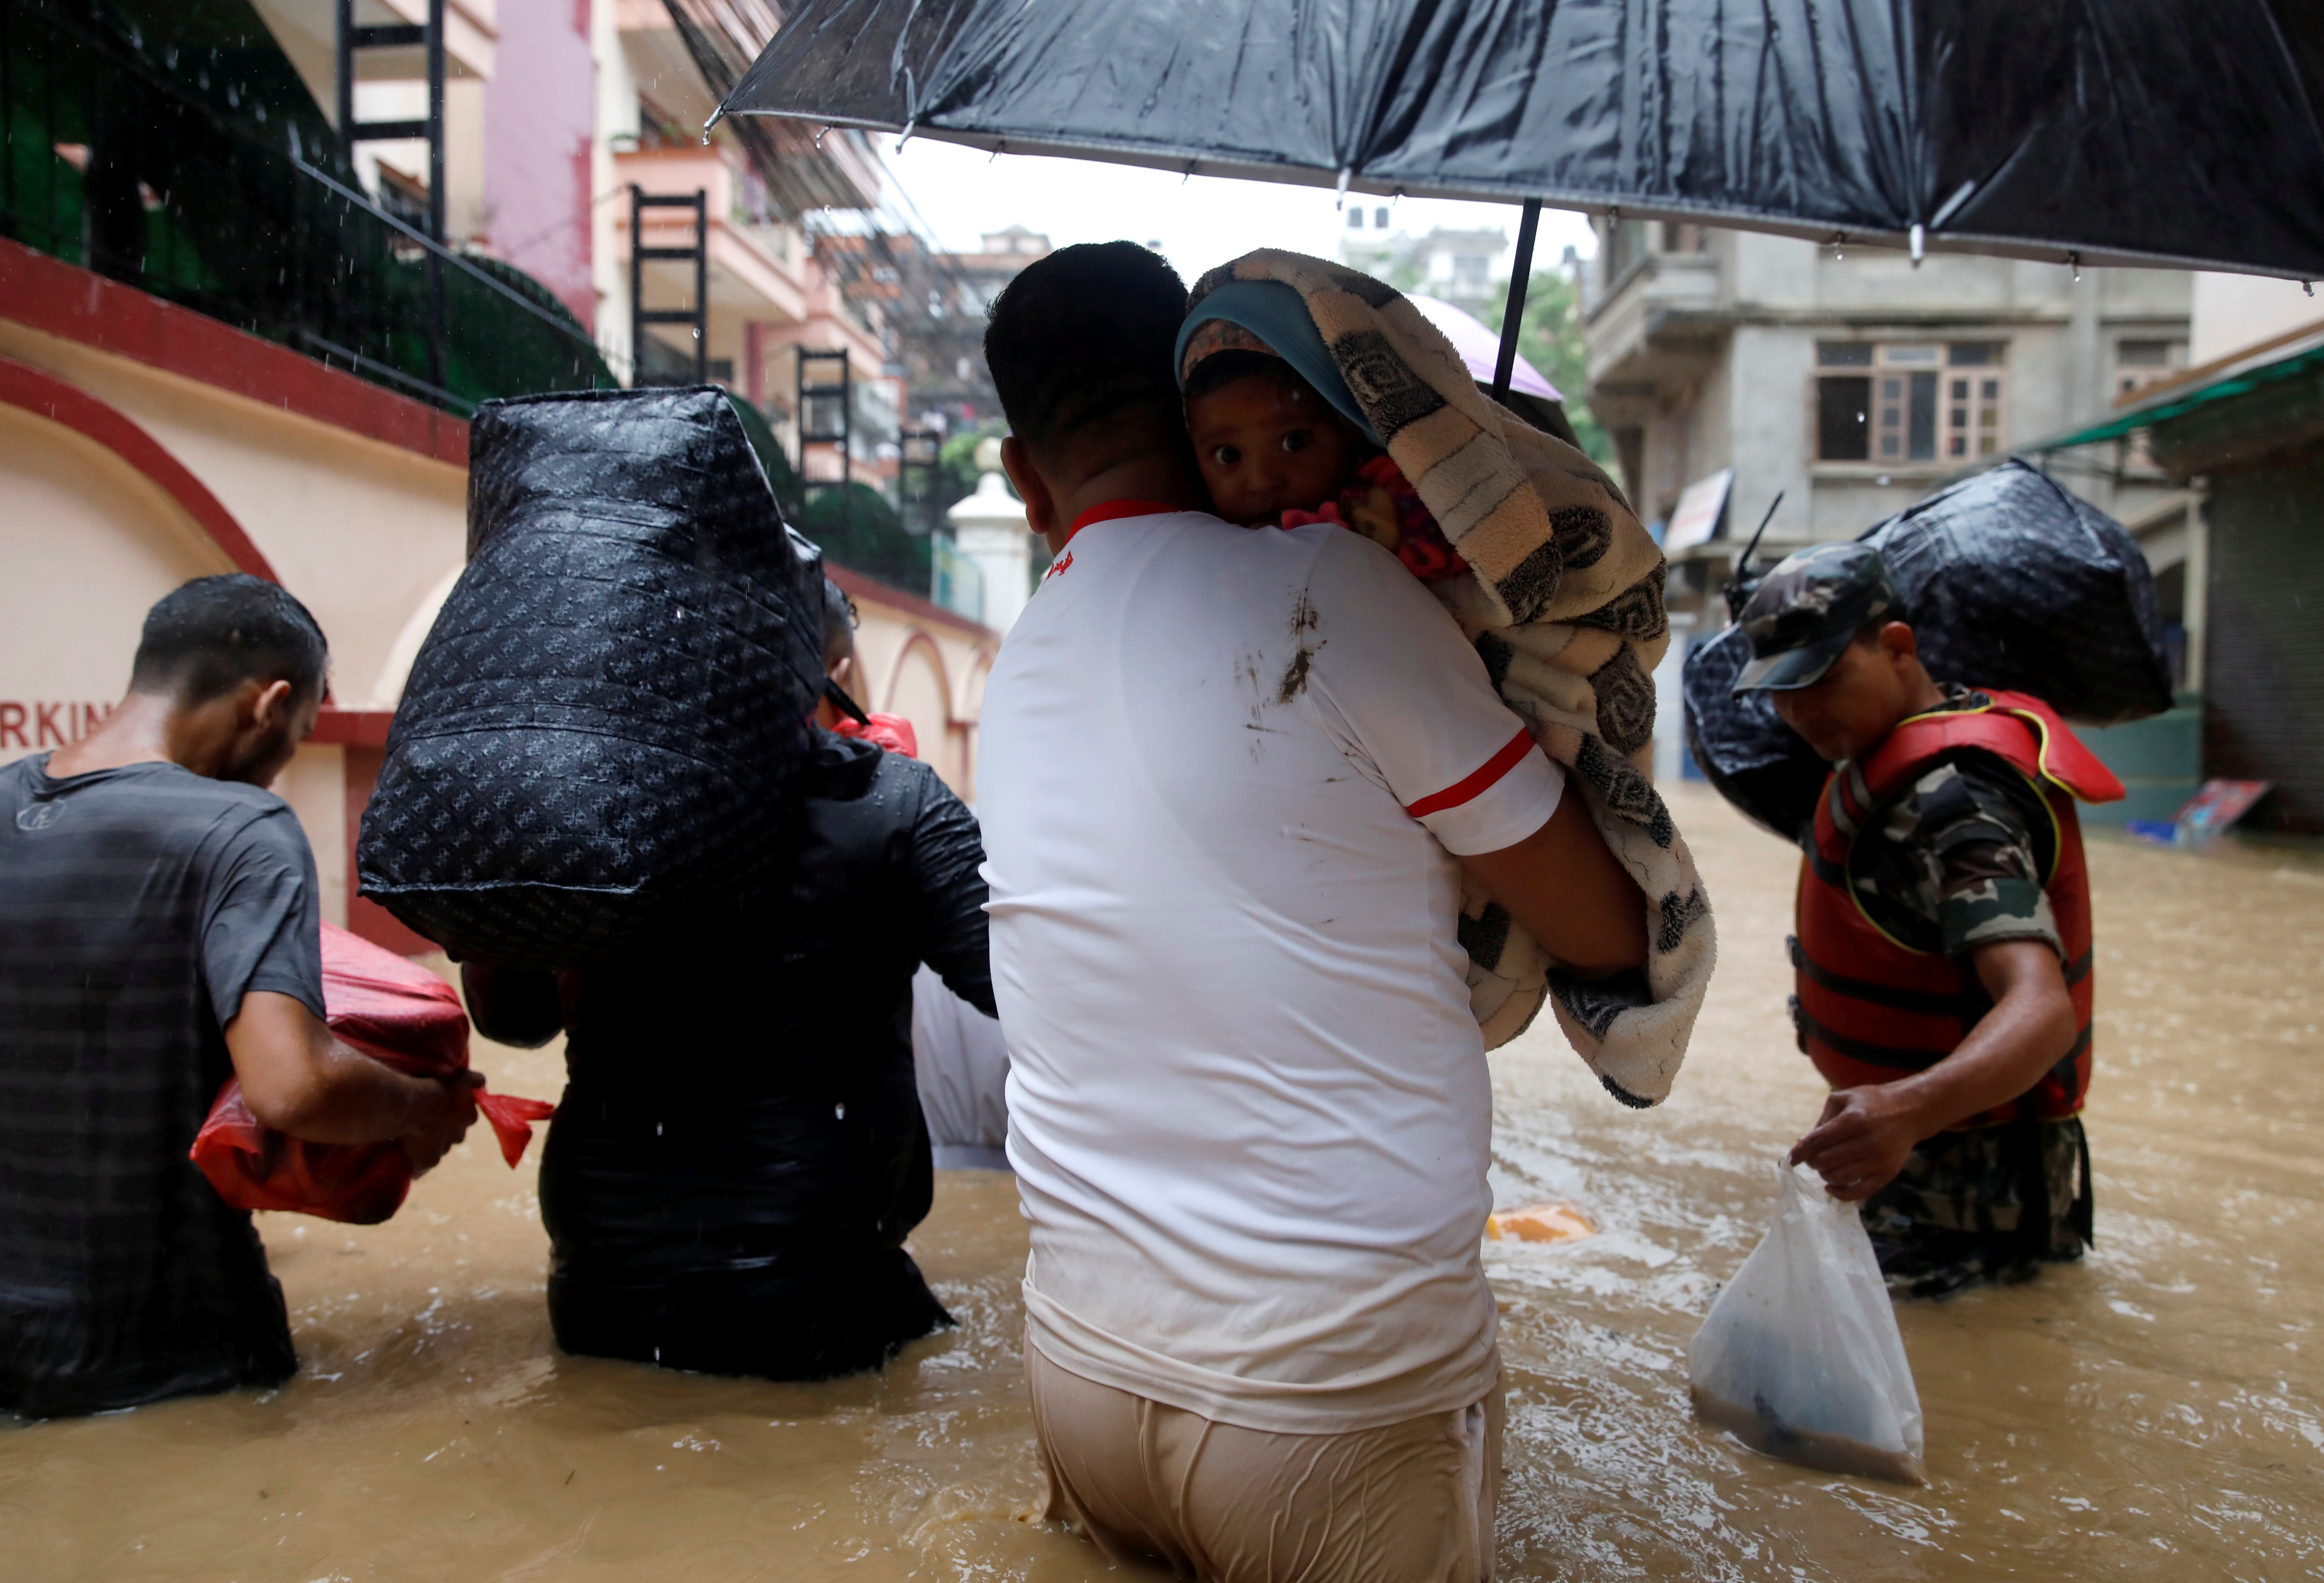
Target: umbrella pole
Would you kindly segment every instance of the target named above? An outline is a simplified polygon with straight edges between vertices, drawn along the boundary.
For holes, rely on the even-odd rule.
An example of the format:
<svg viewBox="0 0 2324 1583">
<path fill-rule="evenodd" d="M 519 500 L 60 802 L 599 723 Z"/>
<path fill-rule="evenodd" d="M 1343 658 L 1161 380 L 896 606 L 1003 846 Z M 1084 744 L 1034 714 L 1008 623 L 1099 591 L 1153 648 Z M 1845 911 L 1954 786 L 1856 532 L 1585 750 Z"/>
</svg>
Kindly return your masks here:
<svg viewBox="0 0 2324 1583">
<path fill-rule="evenodd" d="M 1526 200 L 1514 257 L 1492 390 L 1493 400 L 1505 405 L 1512 377 L 1542 204 L 1538 198 Z"/>
</svg>

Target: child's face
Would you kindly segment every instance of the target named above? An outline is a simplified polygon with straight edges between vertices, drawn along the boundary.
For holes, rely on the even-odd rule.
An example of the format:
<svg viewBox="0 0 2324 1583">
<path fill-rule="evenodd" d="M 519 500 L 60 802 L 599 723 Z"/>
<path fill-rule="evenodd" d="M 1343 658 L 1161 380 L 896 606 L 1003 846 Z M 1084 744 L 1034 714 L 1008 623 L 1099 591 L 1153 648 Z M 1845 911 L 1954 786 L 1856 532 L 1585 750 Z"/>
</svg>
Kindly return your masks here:
<svg viewBox="0 0 2324 1583">
<path fill-rule="evenodd" d="M 1311 510 L 1340 494 L 1354 473 L 1354 451 L 1348 426 L 1308 385 L 1287 373 L 1280 376 L 1250 375 L 1201 396 L 1189 402 L 1189 427 L 1199 465 L 1219 516 L 1249 526 L 1273 525 L 1286 509 Z"/>
</svg>

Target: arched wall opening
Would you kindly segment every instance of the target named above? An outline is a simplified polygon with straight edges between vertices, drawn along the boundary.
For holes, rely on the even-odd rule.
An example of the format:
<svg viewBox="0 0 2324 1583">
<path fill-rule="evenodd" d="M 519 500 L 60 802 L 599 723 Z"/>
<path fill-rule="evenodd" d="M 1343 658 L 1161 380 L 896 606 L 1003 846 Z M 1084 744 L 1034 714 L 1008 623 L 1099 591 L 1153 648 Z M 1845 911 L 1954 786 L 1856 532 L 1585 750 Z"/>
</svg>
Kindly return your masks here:
<svg viewBox="0 0 2324 1583">
<path fill-rule="evenodd" d="M 189 579 L 237 569 L 225 553 L 159 485 L 95 438 L 14 405 L 0 405 L 0 557 L 7 598 L 7 634 L 0 660 L 0 762 L 66 744 L 99 722 L 123 692 L 145 613 L 157 600 Z"/>
</svg>

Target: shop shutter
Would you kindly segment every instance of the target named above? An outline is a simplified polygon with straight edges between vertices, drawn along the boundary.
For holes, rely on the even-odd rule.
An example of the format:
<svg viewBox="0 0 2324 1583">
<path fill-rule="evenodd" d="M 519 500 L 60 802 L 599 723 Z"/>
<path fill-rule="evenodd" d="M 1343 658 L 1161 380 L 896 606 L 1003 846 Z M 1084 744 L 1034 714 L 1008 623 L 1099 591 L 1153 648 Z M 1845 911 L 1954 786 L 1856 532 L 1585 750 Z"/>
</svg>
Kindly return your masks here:
<svg viewBox="0 0 2324 1583">
<path fill-rule="evenodd" d="M 2206 776 L 2275 781 L 2277 791 L 2255 811 L 2250 827 L 2286 832 L 2324 833 L 2324 459 L 2292 465 L 2214 474 L 2206 512 L 2211 540 L 2204 676 L 2204 771 Z"/>
</svg>

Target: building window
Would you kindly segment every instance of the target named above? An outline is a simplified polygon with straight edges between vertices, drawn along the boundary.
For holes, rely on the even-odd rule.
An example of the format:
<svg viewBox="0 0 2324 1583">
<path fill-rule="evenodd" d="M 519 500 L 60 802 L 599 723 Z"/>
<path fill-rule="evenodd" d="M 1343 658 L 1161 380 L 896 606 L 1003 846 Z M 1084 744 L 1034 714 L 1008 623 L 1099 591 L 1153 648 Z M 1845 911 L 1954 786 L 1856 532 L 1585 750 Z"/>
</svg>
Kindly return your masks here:
<svg viewBox="0 0 2324 1583">
<path fill-rule="evenodd" d="M 1831 461 L 1869 461 L 1901 464 L 1998 455 L 2005 440 L 2006 343 L 1966 342 L 1943 345 L 1861 342 L 1823 342 L 1817 346 L 1820 369 L 1865 369 L 1863 374 L 1818 374 L 1818 459 Z"/>
<path fill-rule="evenodd" d="M 1868 419 L 1873 382 L 1865 376 L 1825 375 L 1818 379 L 1818 455 L 1821 459 L 1835 461 L 1863 461 L 1869 456 Z"/>
<path fill-rule="evenodd" d="M 1455 286 L 1469 290 L 1480 290 L 1489 283 L 1490 259 L 1487 255 L 1472 254 L 1455 254 L 1452 261 L 1452 280 Z"/>
<path fill-rule="evenodd" d="M 1347 227 L 1351 230 L 1361 230 L 1364 225 L 1364 210 L 1360 205 L 1351 207 L 1348 211 Z"/>
<path fill-rule="evenodd" d="M 2006 342 L 1955 342 L 1946 348 L 1943 455 L 1949 458 L 1986 457 L 2000 453 L 2006 431 L 2003 410 L 2006 392 Z"/>
<path fill-rule="evenodd" d="M 1389 226 L 1389 207 L 1383 206 L 1375 208 L 1373 212 L 1373 225 L 1375 229 L 1385 230 Z"/>
<path fill-rule="evenodd" d="M 2151 385 L 2169 379 L 2185 368 L 2188 345 L 2184 340 L 2155 339 L 2126 339 L 2116 344 L 2115 392 L 2118 400 Z"/>
<path fill-rule="evenodd" d="M 2118 341 L 2115 350 L 2114 392 L 2116 406 L 2131 404 L 2149 387 L 2169 381 L 2183 372 L 2187 363 L 2188 344 L 2185 340 L 2137 338 Z M 2142 428 L 2119 445 L 2118 469 L 2125 476 L 2160 477 L 2151 454 L 2151 434 Z"/>
</svg>

